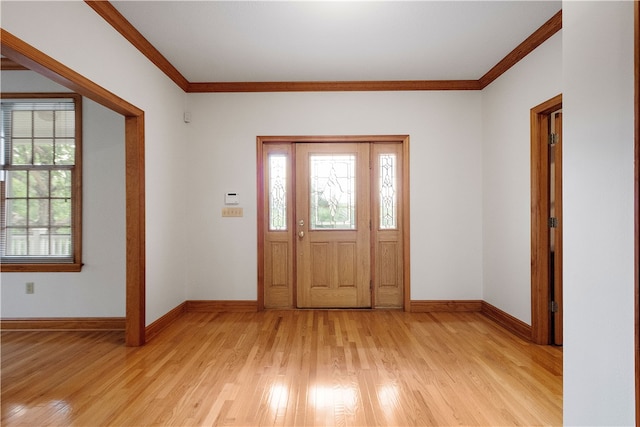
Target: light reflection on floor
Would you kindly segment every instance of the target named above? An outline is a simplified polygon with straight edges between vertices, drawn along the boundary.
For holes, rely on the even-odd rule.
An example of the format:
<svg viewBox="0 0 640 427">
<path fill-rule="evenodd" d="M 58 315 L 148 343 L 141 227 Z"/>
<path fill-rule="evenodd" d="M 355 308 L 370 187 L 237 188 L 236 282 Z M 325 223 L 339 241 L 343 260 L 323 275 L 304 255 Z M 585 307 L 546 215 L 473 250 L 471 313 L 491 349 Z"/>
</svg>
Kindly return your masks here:
<svg viewBox="0 0 640 427">
<path fill-rule="evenodd" d="M 354 408 L 361 404 L 358 391 L 355 387 L 341 386 L 334 386 L 316 383 L 308 388 L 307 399 L 307 403 L 311 406 L 317 409 L 327 409 L 333 407 L 345 407 Z M 281 382 L 275 382 L 269 387 L 268 398 L 268 403 L 270 408 L 274 413 L 287 407 L 289 399 L 296 397 L 290 395 L 289 387 Z M 382 384 L 377 386 L 377 393 L 378 405 L 390 409 L 399 407 L 399 391 L 398 386 L 394 383 Z"/>
<path fill-rule="evenodd" d="M 24 415 L 28 415 L 32 409 L 37 408 L 48 409 L 50 414 L 49 419 L 51 425 L 72 425 L 72 407 L 70 403 L 64 400 L 51 400 L 45 403 L 33 402 L 31 405 L 22 403 L 10 404 L 9 403 L 7 413 L 2 415 L 6 417 L 10 414 L 12 418 L 18 420 Z"/>
<path fill-rule="evenodd" d="M 331 407 L 335 407 L 336 405 L 352 407 L 358 404 L 358 393 L 356 389 L 351 387 L 334 387 L 316 384 L 309 389 L 309 393 L 308 402 L 317 409 Z"/>
<path fill-rule="evenodd" d="M 287 386 L 280 383 L 275 383 L 270 386 L 268 396 L 268 402 L 270 407 L 273 412 L 277 412 L 281 408 L 286 407 L 289 397 L 289 390 Z"/>
<path fill-rule="evenodd" d="M 378 399 L 381 405 L 387 407 L 398 407 L 399 399 L 399 392 L 398 388 L 396 384 L 385 384 L 377 386 L 377 391 Z"/>
</svg>

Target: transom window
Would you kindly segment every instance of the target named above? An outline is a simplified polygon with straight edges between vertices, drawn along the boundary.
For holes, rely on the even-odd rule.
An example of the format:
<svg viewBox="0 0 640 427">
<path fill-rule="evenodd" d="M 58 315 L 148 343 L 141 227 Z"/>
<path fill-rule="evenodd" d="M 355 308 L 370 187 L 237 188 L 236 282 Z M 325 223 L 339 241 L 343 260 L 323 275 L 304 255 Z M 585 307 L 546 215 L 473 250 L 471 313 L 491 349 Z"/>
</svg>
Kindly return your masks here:
<svg viewBox="0 0 640 427">
<path fill-rule="evenodd" d="M 80 271 L 81 261 L 81 97 L 74 94 L 2 94 L 1 109 L 2 118 L 1 143 L 2 169 L 0 173 L 2 200 L 0 249 L 2 257 L 2 271 Z"/>
</svg>

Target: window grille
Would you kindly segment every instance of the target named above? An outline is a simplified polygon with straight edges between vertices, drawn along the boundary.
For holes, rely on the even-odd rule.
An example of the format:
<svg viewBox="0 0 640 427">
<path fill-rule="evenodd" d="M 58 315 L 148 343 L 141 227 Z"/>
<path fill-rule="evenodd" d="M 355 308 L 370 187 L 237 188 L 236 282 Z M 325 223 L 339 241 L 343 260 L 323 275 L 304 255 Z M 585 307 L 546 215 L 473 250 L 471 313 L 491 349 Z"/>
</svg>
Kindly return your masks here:
<svg viewBox="0 0 640 427">
<path fill-rule="evenodd" d="M 51 98 L 41 95 L 37 98 L 14 98 L 3 93 L 1 104 L 2 125 L 0 136 L 1 169 L 0 176 L 2 193 L 0 250 L 3 264 L 76 263 L 78 254 L 75 250 L 80 238 L 79 222 L 80 202 L 80 171 L 78 158 L 80 138 L 79 107 L 80 97 Z"/>
</svg>

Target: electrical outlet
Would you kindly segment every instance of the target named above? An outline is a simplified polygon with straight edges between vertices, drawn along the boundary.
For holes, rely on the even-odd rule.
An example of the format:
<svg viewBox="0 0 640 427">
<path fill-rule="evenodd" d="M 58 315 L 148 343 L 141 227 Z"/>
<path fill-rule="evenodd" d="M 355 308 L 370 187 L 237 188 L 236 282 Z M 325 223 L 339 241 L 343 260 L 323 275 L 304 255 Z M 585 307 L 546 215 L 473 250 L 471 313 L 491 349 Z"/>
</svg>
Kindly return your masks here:
<svg viewBox="0 0 640 427">
<path fill-rule="evenodd" d="M 239 207 L 224 207 L 226 208 L 222 208 L 222 216 L 225 217 L 243 217 L 243 208 Z"/>
<path fill-rule="evenodd" d="M 35 292 L 34 286 L 34 282 L 27 282 L 26 285 L 26 290 L 25 288 L 26 294 L 34 294 Z"/>
</svg>

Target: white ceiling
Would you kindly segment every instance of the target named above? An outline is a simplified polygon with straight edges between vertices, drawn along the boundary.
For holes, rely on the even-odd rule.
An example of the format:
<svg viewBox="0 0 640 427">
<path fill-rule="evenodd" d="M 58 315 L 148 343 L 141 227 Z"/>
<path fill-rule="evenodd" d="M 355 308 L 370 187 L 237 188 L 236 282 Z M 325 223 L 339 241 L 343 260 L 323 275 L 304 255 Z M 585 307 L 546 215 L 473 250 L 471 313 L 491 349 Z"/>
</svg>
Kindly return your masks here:
<svg viewBox="0 0 640 427">
<path fill-rule="evenodd" d="M 512 50 L 561 9 L 561 1 L 254 1 L 112 1 L 113 5 L 191 82 L 340 81 L 386 80 L 477 80 Z"/>
</svg>

